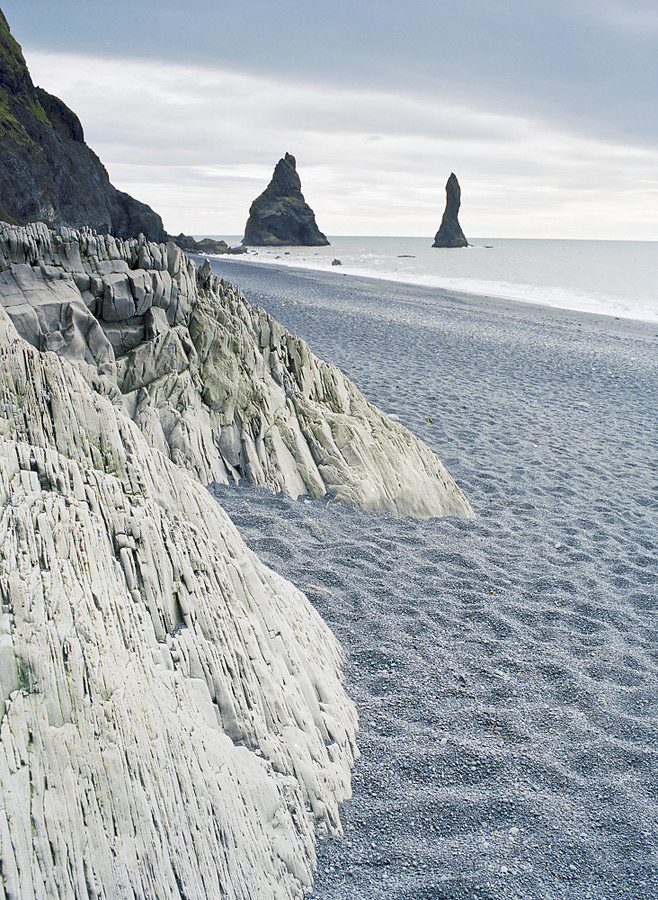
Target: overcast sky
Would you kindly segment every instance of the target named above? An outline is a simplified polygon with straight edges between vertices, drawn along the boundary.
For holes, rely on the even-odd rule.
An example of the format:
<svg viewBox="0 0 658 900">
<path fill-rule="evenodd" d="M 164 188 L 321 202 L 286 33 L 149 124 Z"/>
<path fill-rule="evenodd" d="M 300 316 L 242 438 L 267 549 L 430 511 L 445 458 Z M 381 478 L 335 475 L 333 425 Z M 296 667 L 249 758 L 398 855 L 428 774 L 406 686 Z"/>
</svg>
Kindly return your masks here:
<svg viewBox="0 0 658 900">
<path fill-rule="evenodd" d="M 462 225 L 468 237 L 548 237 L 658 240 L 658 5 L 655 0 L 338 0 L 197 0 L 192 4 L 161 0 L 6 0 L 1 5 L 37 84 L 62 98 L 80 116 L 88 142 L 103 160 L 115 185 L 155 207 L 170 233 L 241 235 L 251 201 L 265 188 L 277 160 L 287 151 L 296 155 L 305 195 L 326 234 L 381 234 L 434 235 L 443 212 L 445 179 L 454 170 L 462 186 Z"/>
</svg>

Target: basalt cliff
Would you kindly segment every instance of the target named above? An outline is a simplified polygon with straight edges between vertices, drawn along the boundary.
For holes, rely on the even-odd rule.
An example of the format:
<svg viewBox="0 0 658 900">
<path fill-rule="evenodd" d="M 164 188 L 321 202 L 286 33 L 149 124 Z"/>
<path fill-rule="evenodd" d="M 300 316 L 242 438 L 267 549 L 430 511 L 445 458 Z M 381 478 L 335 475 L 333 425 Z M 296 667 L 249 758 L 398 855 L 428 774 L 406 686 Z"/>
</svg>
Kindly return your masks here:
<svg viewBox="0 0 658 900">
<path fill-rule="evenodd" d="M 164 240 L 166 236 L 161 218 L 149 206 L 114 188 L 102 163 L 85 142 L 83 129 L 77 116 L 59 99 L 33 84 L 20 47 L 11 34 L 5 16 L 0 11 L 0 218 L 13 223 L 45 222 L 51 226 L 67 225 L 76 227 L 89 226 L 101 233 L 110 233 L 120 237 L 136 236 L 141 232 L 150 240 Z"/>
<path fill-rule="evenodd" d="M 337 805 L 349 795 L 357 715 L 342 686 L 340 647 L 301 592 L 259 562 L 203 484 L 240 478 L 293 494 L 333 492 L 341 502 L 418 516 L 472 514 L 464 496 L 429 449 L 367 402 L 350 381 L 204 265 L 198 270 L 177 246 L 70 229 L 0 224 L 0 792 L 0 864 L 3 895 L 21 900 L 147 898 L 299 899 L 312 883 L 317 835 L 341 831 Z"/>
<path fill-rule="evenodd" d="M 440 226 L 433 243 L 432 248 L 456 248 L 468 246 L 468 242 L 459 224 L 458 217 L 461 201 L 461 190 L 456 175 L 452 172 L 446 184 L 446 205 Z"/>
<path fill-rule="evenodd" d="M 313 211 L 306 202 L 301 190 L 301 182 L 296 169 L 295 157 L 288 153 L 276 165 L 271 181 L 265 190 L 251 205 L 242 243 L 246 246 L 321 246 L 330 244 L 325 235 L 319 231 Z"/>
</svg>

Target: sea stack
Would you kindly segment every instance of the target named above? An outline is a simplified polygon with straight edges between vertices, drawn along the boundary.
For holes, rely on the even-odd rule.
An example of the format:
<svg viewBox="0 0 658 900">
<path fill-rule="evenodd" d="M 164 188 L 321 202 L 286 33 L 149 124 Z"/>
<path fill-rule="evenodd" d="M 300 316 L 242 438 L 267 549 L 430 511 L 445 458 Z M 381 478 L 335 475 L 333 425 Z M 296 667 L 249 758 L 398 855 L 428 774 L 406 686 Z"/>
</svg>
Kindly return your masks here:
<svg viewBox="0 0 658 900">
<path fill-rule="evenodd" d="M 455 174 L 451 173 L 446 184 L 446 205 L 440 227 L 436 235 L 432 248 L 452 248 L 468 246 L 468 242 L 462 230 L 458 220 L 458 214 L 460 206 L 461 194 L 459 183 Z"/>
<path fill-rule="evenodd" d="M 275 168 L 272 179 L 263 193 L 255 199 L 251 206 L 242 244 L 246 246 L 324 246 L 329 244 L 327 238 L 318 228 L 313 211 L 306 202 L 301 190 L 301 183 L 296 168 L 296 158 L 287 152 L 284 158 L 280 159 Z"/>
</svg>

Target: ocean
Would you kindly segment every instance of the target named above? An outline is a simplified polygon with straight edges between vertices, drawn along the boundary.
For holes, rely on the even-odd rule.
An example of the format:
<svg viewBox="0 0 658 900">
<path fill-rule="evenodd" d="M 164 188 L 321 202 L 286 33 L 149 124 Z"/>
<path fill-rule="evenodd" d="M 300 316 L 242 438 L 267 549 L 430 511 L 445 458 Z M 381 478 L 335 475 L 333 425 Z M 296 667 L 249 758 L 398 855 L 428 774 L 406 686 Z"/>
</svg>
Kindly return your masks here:
<svg viewBox="0 0 658 900">
<path fill-rule="evenodd" d="M 514 239 L 472 239 L 472 246 L 462 249 L 433 249 L 429 237 L 331 237 L 331 246 L 308 248 L 250 248 L 248 259 L 253 262 L 340 272 L 467 293 L 658 323 L 658 242 Z M 230 245 L 240 244 L 241 236 L 223 236 Z M 332 266 L 333 260 L 340 260 L 341 266 Z"/>
</svg>

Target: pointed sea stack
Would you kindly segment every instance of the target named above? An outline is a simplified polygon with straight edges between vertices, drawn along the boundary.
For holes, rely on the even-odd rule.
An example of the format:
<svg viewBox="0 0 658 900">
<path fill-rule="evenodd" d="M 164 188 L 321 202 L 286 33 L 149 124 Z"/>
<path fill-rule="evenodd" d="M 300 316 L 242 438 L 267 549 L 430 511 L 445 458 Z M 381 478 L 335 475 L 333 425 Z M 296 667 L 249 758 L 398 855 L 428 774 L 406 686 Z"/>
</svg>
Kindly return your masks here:
<svg viewBox="0 0 658 900">
<path fill-rule="evenodd" d="M 251 205 L 242 244 L 246 246 L 322 246 L 330 244 L 325 235 L 319 231 L 313 211 L 306 202 L 301 191 L 301 182 L 296 170 L 296 161 L 294 156 L 288 153 L 276 165 L 271 182 L 266 189 Z"/>
<path fill-rule="evenodd" d="M 436 235 L 432 248 L 452 248 L 469 246 L 458 220 L 458 214 L 460 206 L 461 192 L 456 175 L 452 172 L 446 184 L 446 205 L 440 227 Z"/>
</svg>

